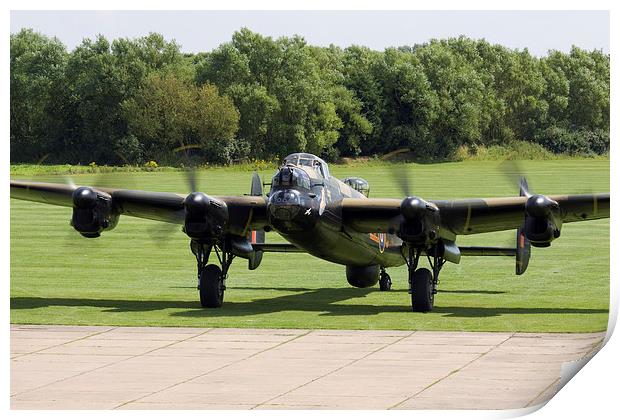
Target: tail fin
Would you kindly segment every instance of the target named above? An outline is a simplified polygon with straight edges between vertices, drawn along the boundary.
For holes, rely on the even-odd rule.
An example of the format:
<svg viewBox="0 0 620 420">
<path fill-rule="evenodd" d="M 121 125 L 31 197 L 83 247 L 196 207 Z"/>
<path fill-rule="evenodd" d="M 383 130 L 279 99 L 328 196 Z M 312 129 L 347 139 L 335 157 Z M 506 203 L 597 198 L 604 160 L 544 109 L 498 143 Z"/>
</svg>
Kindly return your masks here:
<svg viewBox="0 0 620 420">
<path fill-rule="evenodd" d="M 262 183 L 260 177 L 258 173 L 254 172 L 252 178 L 250 196 L 262 196 L 263 192 L 262 189 Z M 248 233 L 248 239 L 252 244 L 261 243 L 265 243 L 265 230 L 254 230 L 249 232 Z M 253 270 L 257 268 L 260 264 L 262 260 L 263 254 L 263 250 L 255 250 L 254 253 L 253 258 L 249 258 L 248 265 L 249 270 Z"/>
<path fill-rule="evenodd" d="M 531 251 L 531 245 L 524 233 L 524 224 L 517 229 L 516 242 L 516 264 L 515 271 L 516 275 L 522 275 L 526 270 L 529 263 Z M 520 181 L 520 196 L 529 196 L 529 189 L 527 181 L 523 176 Z"/>
</svg>

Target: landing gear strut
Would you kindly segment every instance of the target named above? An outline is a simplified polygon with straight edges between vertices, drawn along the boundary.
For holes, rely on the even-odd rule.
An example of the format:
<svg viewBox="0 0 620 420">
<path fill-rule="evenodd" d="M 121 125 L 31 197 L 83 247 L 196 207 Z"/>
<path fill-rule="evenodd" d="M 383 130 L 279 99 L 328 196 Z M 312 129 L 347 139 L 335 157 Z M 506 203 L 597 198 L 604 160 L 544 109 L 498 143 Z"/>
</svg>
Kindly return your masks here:
<svg viewBox="0 0 620 420">
<path fill-rule="evenodd" d="M 434 256 L 428 256 L 429 263 L 432 269 L 432 272 L 426 268 L 417 268 L 422 249 L 410 247 L 407 261 L 408 271 L 409 289 L 411 296 L 412 306 L 413 312 L 428 312 L 433 309 L 434 301 L 434 296 L 437 292 L 437 288 L 439 273 L 445 262 L 442 257 L 437 256 L 436 248 L 427 251 L 427 255 L 432 253 Z"/>
<path fill-rule="evenodd" d="M 392 282 L 390 277 L 386 271 L 385 268 L 381 267 L 381 271 L 379 281 L 379 287 L 381 291 L 387 291 L 391 290 Z"/>
<path fill-rule="evenodd" d="M 190 247 L 195 256 L 197 261 L 198 281 L 198 287 L 201 306 L 209 308 L 219 308 L 223 305 L 224 292 L 226 288 L 225 283 L 229 268 L 235 256 L 226 250 L 226 246 L 222 247 L 218 244 L 205 244 L 192 240 Z M 221 266 L 214 264 L 208 264 L 209 256 L 214 249 Z"/>
</svg>

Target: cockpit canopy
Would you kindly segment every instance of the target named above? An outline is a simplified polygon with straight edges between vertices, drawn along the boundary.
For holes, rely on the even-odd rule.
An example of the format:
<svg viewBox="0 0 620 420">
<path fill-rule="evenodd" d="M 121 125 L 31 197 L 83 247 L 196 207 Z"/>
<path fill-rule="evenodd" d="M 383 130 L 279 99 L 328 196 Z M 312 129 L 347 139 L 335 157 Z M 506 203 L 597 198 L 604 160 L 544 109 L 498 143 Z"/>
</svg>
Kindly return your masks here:
<svg viewBox="0 0 620 420">
<path fill-rule="evenodd" d="M 311 168 L 320 176 L 326 179 L 330 177 L 328 166 L 326 162 L 320 158 L 312 154 L 306 153 L 295 153 L 287 156 L 284 160 L 284 165 L 291 165 Z"/>
<path fill-rule="evenodd" d="M 284 166 L 277 172 L 272 180 L 272 188 L 278 188 L 282 187 L 287 188 L 296 188 L 310 189 L 311 184 L 308 174 L 300 168 L 290 165 Z"/>
<path fill-rule="evenodd" d="M 357 177 L 350 177 L 343 180 L 343 182 L 362 194 L 367 197 L 369 196 L 370 188 L 369 183 L 364 179 Z"/>
</svg>

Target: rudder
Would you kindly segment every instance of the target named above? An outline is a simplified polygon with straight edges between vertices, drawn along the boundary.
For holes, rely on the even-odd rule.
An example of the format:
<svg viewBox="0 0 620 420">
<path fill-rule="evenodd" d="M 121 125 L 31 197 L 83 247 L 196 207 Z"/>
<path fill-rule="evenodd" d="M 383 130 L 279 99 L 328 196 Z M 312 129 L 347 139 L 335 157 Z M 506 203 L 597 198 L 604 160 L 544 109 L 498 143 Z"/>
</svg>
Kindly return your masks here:
<svg viewBox="0 0 620 420">
<path fill-rule="evenodd" d="M 524 233 L 525 224 L 523 224 L 517 229 L 516 242 L 516 262 L 515 271 L 516 275 L 522 275 L 526 270 L 529 264 L 531 252 L 531 244 Z M 520 181 L 520 196 L 529 196 L 529 189 L 528 184 L 524 176 Z"/>
<path fill-rule="evenodd" d="M 252 178 L 250 194 L 252 196 L 262 196 L 263 193 L 262 182 L 257 172 L 254 172 Z M 265 243 L 265 239 L 266 235 L 264 230 L 253 230 L 248 233 L 248 239 L 251 244 L 261 243 Z M 253 257 L 248 260 L 248 266 L 249 270 L 253 270 L 257 268 L 260 264 L 262 260 L 263 254 L 263 250 L 255 250 Z"/>
</svg>

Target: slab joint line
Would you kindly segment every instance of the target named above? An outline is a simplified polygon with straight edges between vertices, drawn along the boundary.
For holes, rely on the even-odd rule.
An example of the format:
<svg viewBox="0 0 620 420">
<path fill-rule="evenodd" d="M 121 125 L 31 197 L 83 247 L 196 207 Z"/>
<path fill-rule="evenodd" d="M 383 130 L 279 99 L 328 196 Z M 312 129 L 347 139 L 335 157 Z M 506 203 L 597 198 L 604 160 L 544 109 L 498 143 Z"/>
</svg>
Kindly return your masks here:
<svg viewBox="0 0 620 420">
<path fill-rule="evenodd" d="M 190 339 L 198 337 L 212 330 L 213 329 L 208 329 L 200 333 L 184 339 L 176 341 L 173 343 L 152 349 L 140 354 L 130 356 L 121 360 L 117 360 L 92 369 L 75 374 L 40 386 L 17 393 L 10 397 L 17 396 L 24 393 L 33 391 L 58 383 L 66 380 L 75 378 L 113 365 L 120 362 L 124 362 L 132 359 L 137 357 L 141 357 L 146 355 L 157 350 L 159 350 Z M 122 327 L 114 327 L 106 331 L 106 332 L 115 330 Z M 68 344 L 68 342 L 63 344 Z"/>
<path fill-rule="evenodd" d="M 248 360 L 254 357 L 263 353 L 274 349 L 282 345 L 289 343 L 310 333 L 313 330 L 309 330 L 302 334 L 296 336 L 288 340 L 286 340 L 268 348 L 261 350 L 246 357 L 238 360 L 236 360 L 224 365 L 201 374 L 191 377 L 187 379 L 171 385 L 167 386 L 156 391 L 151 392 L 129 401 L 127 401 L 113 408 L 114 409 L 118 409 L 130 403 L 136 402 L 142 399 L 156 394 L 174 387 L 188 382 L 210 374 L 218 371 L 233 365 L 240 362 Z"/>
<path fill-rule="evenodd" d="M 57 344 L 34 351 L 26 353 L 20 354 L 11 358 L 11 360 L 16 360 L 21 357 L 30 355 L 34 354 L 60 346 L 73 343 L 82 340 L 87 339 L 106 332 L 112 331 L 119 327 L 111 327 L 105 330 L 96 332 L 91 334 L 78 338 L 61 343 Z"/>
<path fill-rule="evenodd" d="M 479 356 L 468 362 L 459 368 L 452 371 L 446 375 L 433 382 L 423 389 L 419 391 L 388 408 L 389 410 L 394 409 L 403 404 L 407 401 L 414 398 L 427 390 L 438 383 L 459 372 L 463 369 L 467 367 L 477 361 L 484 356 L 495 350 L 500 346 L 513 337 L 515 333 L 512 333 L 510 336 L 496 345 L 491 347 L 488 351 L 481 354 Z"/>
<path fill-rule="evenodd" d="M 312 383 L 334 373 L 335 373 L 364 359 L 373 354 L 382 350 L 403 340 L 403 339 L 411 337 L 416 331 L 412 331 L 410 334 L 401 337 L 396 340 L 368 353 L 362 357 L 354 360 L 341 366 L 296 387 L 260 403 L 251 408 L 252 409 L 258 408 L 262 405 L 268 404 L 269 402 L 288 394 L 294 391 Z"/>
</svg>

